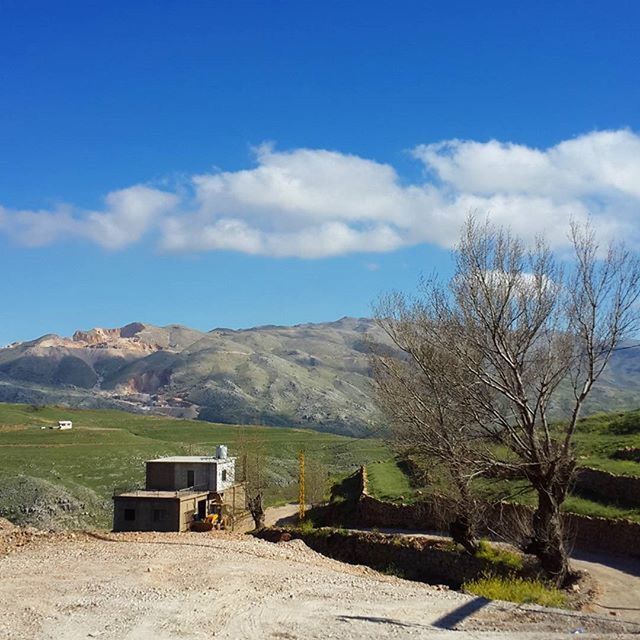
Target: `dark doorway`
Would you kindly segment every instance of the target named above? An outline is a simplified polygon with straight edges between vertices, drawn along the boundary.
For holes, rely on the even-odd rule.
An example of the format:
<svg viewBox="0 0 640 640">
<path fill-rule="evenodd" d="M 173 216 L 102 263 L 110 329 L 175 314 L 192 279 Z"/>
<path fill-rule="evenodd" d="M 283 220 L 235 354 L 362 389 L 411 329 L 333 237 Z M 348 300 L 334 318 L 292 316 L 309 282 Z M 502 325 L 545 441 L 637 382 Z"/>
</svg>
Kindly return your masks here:
<svg viewBox="0 0 640 640">
<path fill-rule="evenodd" d="M 206 514 L 206 500 L 202 500 L 198 501 L 198 518 L 199 520 L 203 520 L 205 518 Z"/>
<path fill-rule="evenodd" d="M 195 474 L 194 470 L 188 470 L 187 473 L 187 487 L 193 487 L 195 484 Z"/>
</svg>

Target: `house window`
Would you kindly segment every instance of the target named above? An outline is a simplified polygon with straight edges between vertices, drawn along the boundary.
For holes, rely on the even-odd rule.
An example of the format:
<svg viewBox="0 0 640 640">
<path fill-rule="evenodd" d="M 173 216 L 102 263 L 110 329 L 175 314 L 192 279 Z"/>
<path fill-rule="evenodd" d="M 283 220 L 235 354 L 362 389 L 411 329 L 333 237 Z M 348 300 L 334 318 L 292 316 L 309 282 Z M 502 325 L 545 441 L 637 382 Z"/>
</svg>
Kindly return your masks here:
<svg viewBox="0 0 640 640">
<path fill-rule="evenodd" d="M 193 487 L 195 484 L 195 474 L 194 470 L 188 470 L 187 473 L 187 487 Z"/>
<path fill-rule="evenodd" d="M 153 521 L 156 522 L 163 521 L 167 519 L 168 515 L 168 511 L 165 509 L 154 509 L 153 512 Z"/>
<path fill-rule="evenodd" d="M 223 469 L 221 473 L 221 478 L 222 482 L 228 481 L 227 480 L 227 470 L 225 469 Z"/>
<path fill-rule="evenodd" d="M 135 509 L 124 509 L 124 520 L 127 521 L 135 521 Z"/>
</svg>

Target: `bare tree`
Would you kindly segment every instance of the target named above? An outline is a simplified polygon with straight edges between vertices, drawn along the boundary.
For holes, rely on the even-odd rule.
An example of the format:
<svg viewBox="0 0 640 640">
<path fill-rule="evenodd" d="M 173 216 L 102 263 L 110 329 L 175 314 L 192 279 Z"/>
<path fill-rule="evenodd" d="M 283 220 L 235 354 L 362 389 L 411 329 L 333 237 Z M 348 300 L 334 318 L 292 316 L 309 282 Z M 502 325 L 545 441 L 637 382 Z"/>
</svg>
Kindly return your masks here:
<svg viewBox="0 0 640 640">
<path fill-rule="evenodd" d="M 235 448 L 240 466 L 239 471 L 239 478 L 245 485 L 247 507 L 254 521 L 255 529 L 262 529 L 265 525 L 264 493 L 267 487 L 266 464 L 267 457 L 264 442 L 255 437 L 251 438 L 243 428 L 238 433 L 235 444 Z"/>
<path fill-rule="evenodd" d="M 313 454 L 309 452 L 305 455 L 305 496 L 307 504 L 314 506 L 324 502 L 328 483 L 328 469 L 321 456 L 322 451 L 314 451 Z"/>
<path fill-rule="evenodd" d="M 372 363 L 378 403 L 391 422 L 393 446 L 403 455 L 426 460 L 446 475 L 447 496 L 451 509 L 448 515 L 450 532 L 454 540 L 472 554 L 478 549 L 476 526 L 478 518 L 478 504 L 471 489 L 471 482 L 484 468 L 482 459 L 475 450 L 477 440 L 473 420 L 460 409 L 454 386 L 464 382 L 463 372 L 455 371 L 457 363 L 445 350 L 434 344 L 423 333 L 425 317 L 420 305 L 408 306 L 402 296 L 393 295 L 386 298 L 379 304 L 375 320 L 405 357 L 401 357 L 388 349 L 377 350 L 372 347 Z"/>
<path fill-rule="evenodd" d="M 539 557 L 542 568 L 561 585 L 569 573 L 560 509 L 567 495 L 576 466 L 573 439 L 582 406 L 620 342 L 638 327 L 635 304 L 640 294 L 640 269 L 637 257 L 619 244 L 601 252 L 593 230 L 573 224 L 571 235 L 575 260 L 564 266 L 540 238 L 530 250 L 507 230 L 469 218 L 456 251 L 456 269 L 453 277 L 445 286 L 434 279 L 425 282 L 419 299 L 407 302 L 401 295 L 389 299 L 382 324 L 388 334 L 407 332 L 407 323 L 418 328 L 419 342 L 395 342 L 418 366 L 425 379 L 439 371 L 448 394 L 446 412 L 436 432 L 458 431 L 464 422 L 464 433 L 474 432 L 476 445 L 471 450 L 457 446 L 456 455 L 468 466 L 467 476 L 486 469 L 524 476 L 537 494 L 537 505 L 532 522 L 532 538 L 527 549 Z M 425 388 L 424 404 L 437 404 L 433 388 Z M 552 423 L 553 410 L 564 409 L 562 424 Z M 431 361 L 418 358 L 421 352 L 441 354 Z M 569 388 L 571 399 L 567 406 L 560 398 Z"/>
</svg>

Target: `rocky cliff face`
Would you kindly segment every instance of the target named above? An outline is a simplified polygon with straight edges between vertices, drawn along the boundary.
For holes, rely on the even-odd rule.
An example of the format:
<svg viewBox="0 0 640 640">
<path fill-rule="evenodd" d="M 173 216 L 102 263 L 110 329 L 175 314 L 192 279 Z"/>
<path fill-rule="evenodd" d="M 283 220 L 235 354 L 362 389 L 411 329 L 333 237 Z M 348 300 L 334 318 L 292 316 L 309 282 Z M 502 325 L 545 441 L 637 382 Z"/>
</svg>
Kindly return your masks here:
<svg viewBox="0 0 640 640">
<path fill-rule="evenodd" d="M 95 328 L 88 331 L 76 331 L 71 338 L 72 342 L 81 347 L 116 348 L 130 348 L 137 344 L 152 350 L 157 345 L 150 345 L 143 342 L 139 335 L 145 328 L 144 324 L 137 322 L 126 325 L 121 328 L 109 329 L 99 328 Z"/>
</svg>

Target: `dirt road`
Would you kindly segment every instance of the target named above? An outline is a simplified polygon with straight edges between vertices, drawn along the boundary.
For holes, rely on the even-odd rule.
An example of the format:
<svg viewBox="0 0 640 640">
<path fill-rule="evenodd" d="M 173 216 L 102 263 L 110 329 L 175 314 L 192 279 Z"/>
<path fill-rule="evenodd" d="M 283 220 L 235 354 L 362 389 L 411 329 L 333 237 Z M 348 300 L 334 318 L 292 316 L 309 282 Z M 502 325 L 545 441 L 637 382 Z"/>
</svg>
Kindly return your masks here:
<svg viewBox="0 0 640 640">
<path fill-rule="evenodd" d="M 572 557 L 572 563 L 574 567 L 588 571 L 596 580 L 600 588 L 600 592 L 594 605 L 594 613 L 611 615 L 640 625 L 640 560 L 604 554 L 598 554 L 575 551 Z M 268 508 L 266 521 L 268 526 L 278 525 L 284 525 L 295 521 L 298 511 L 297 505 L 291 504 L 280 507 Z M 442 537 L 405 530 L 379 529 L 383 533 L 390 533 L 414 536 Z"/>
<path fill-rule="evenodd" d="M 592 553 L 575 552 L 572 558 L 572 564 L 577 568 L 587 570 L 595 579 L 601 589 L 594 607 L 595 613 L 607 613 L 614 614 L 619 618 L 640 624 L 640 560 Z"/>
<path fill-rule="evenodd" d="M 376 573 L 370 569 L 342 564 L 314 553 L 300 541 L 275 544 L 236 534 L 215 533 L 193 534 L 131 534 L 42 536 L 17 549 L 5 548 L 8 554 L 0 558 L 0 638 L 11 640 L 55 639 L 78 640 L 88 638 L 142 640 L 196 639 L 205 638 L 245 639 L 382 638 L 479 638 L 514 638 L 540 638 L 567 637 L 575 632 L 614 633 L 616 638 L 626 628 L 620 623 L 596 617 L 496 603 Z"/>
</svg>

